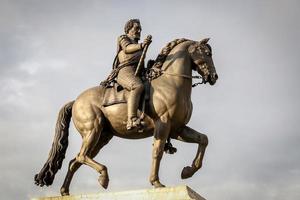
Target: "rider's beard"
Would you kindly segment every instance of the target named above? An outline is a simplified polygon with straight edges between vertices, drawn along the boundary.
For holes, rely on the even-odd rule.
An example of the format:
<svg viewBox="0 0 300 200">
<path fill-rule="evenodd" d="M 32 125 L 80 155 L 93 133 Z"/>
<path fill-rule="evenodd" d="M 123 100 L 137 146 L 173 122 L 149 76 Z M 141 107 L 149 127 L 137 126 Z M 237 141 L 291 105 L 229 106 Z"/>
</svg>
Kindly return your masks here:
<svg viewBox="0 0 300 200">
<path fill-rule="evenodd" d="M 128 34 L 129 38 L 130 38 L 135 41 L 138 42 L 140 39 L 140 34 L 138 33 L 135 34 L 129 35 Z"/>
<path fill-rule="evenodd" d="M 134 40 L 137 41 L 141 40 L 140 39 L 140 33 L 136 33 L 134 36 Z"/>
</svg>

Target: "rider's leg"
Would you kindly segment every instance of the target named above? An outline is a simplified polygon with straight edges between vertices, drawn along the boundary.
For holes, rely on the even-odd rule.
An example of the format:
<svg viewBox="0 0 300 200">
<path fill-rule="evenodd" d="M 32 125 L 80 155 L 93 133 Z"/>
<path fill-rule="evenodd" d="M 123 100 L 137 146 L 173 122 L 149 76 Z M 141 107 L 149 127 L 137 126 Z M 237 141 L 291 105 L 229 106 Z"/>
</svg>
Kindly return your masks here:
<svg viewBox="0 0 300 200">
<path fill-rule="evenodd" d="M 140 97 L 144 89 L 143 83 L 142 82 L 139 77 L 138 77 L 134 75 L 135 71 L 133 66 L 128 66 L 123 68 L 119 71 L 118 78 L 118 83 L 126 89 L 130 91 L 127 102 L 128 110 L 128 116 L 127 129 L 132 129 L 130 128 L 136 127 L 140 125 L 140 120 L 137 116 L 137 112 L 140 99 Z"/>
<path fill-rule="evenodd" d="M 137 112 L 141 95 L 144 89 L 144 87 L 141 81 L 133 81 L 136 83 L 132 84 L 132 89 L 130 92 L 128 99 L 128 123 L 129 121 L 127 128 L 130 129 L 133 127 L 136 127 L 140 125 L 140 121 L 138 117 L 137 116 Z"/>
</svg>

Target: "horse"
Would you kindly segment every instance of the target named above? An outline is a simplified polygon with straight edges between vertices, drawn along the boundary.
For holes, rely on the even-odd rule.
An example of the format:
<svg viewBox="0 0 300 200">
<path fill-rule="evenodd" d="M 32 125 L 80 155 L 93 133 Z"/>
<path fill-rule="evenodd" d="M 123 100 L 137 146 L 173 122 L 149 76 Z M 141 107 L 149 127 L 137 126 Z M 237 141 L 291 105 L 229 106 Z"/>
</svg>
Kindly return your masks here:
<svg viewBox="0 0 300 200">
<path fill-rule="evenodd" d="M 105 107 L 102 105 L 105 88 L 101 86 L 92 87 L 79 95 L 76 100 L 65 104 L 60 110 L 56 125 L 53 143 L 47 160 L 40 172 L 35 175 L 35 183 L 39 186 L 48 186 L 52 184 L 57 171 L 61 168 L 68 144 L 69 126 L 71 117 L 76 128 L 82 137 L 82 145 L 80 150 L 76 157 L 69 162 L 68 170 L 62 186 L 60 192 L 62 196 L 69 195 L 69 187 L 74 174 L 82 164 L 89 166 L 98 172 L 100 175 L 98 180 L 101 186 L 106 189 L 109 183 L 109 179 L 107 167 L 93 159 L 97 155 L 101 148 L 107 144 L 115 136 L 128 139 L 140 139 L 153 136 L 153 142 L 152 161 L 150 177 L 150 184 L 156 188 L 165 187 L 160 181 L 159 176 L 159 172 L 160 162 L 162 158 L 166 141 L 170 138 L 189 143 L 197 143 L 198 147 L 196 155 L 191 165 L 183 168 L 181 174 L 181 178 L 185 179 L 193 176 L 195 172 L 201 168 L 205 150 L 208 144 L 208 137 L 204 134 L 197 131 L 191 128 L 186 125 L 190 120 L 193 108 L 191 100 L 192 82 L 192 71 L 195 70 L 201 75 L 204 83 L 215 84 L 218 78 L 213 62 L 211 46 L 208 43 L 208 38 L 199 41 L 187 40 L 178 44 L 173 45 L 166 57 L 160 69 L 161 75 L 150 82 L 149 106 L 146 113 L 144 113 L 144 129 L 142 133 L 135 129 L 127 131 L 125 123 L 127 119 L 127 104 L 123 103 L 113 105 Z"/>
</svg>

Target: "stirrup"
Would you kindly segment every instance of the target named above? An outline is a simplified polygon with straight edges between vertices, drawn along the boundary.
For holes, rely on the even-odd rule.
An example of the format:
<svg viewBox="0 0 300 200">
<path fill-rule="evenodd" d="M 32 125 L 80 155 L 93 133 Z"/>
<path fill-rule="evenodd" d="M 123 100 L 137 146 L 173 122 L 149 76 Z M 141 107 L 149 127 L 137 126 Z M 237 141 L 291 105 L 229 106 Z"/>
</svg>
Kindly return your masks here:
<svg viewBox="0 0 300 200">
<path fill-rule="evenodd" d="M 141 119 L 137 117 L 135 117 L 131 118 L 131 119 L 127 121 L 127 125 L 126 126 L 127 130 L 130 130 L 134 128 L 141 127 L 143 123 Z"/>
</svg>

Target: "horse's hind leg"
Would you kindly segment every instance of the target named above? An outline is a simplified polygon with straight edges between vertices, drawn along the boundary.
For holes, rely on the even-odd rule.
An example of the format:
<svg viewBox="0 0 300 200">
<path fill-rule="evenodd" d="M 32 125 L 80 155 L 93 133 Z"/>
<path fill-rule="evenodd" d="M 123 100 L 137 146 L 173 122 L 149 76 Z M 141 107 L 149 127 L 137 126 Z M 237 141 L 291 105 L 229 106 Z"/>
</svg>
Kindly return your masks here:
<svg viewBox="0 0 300 200">
<path fill-rule="evenodd" d="M 181 174 L 181 178 L 184 179 L 191 177 L 196 171 L 202 167 L 202 163 L 205 152 L 205 150 L 208 144 L 208 139 L 206 135 L 198 132 L 187 126 L 185 126 L 182 130 L 175 135 L 172 135 L 172 138 L 185 142 L 192 143 L 198 143 L 198 149 L 195 157 L 193 161 L 191 166 L 184 167 Z"/>
<path fill-rule="evenodd" d="M 68 171 L 64 180 L 64 182 L 60 190 L 61 195 L 64 196 L 69 195 L 69 187 L 74 174 L 82 164 L 76 161 L 76 158 L 73 159 L 69 162 Z"/>
<path fill-rule="evenodd" d="M 75 159 L 77 158 L 75 158 L 71 160 L 69 164 L 68 171 L 63 184 L 60 190 L 62 196 L 69 195 L 69 187 L 74 174 L 79 168 L 82 164 Z M 110 140 L 113 136 L 114 135 L 109 132 L 105 131 L 102 131 L 100 138 L 94 149 L 92 150 L 91 154 L 91 158 L 93 158 L 97 155 L 101 148 L 105 146 Z"/>
<path fill-rule="evenodd" d="M 93 148 L 95 148 L 100 136 L 101 130 L 102 132 L 102 126 L 101 129 L 93 128 L 83 139 L 83 141 L 81 149 L 79 153 L 76 157 L 76 160 L 80 163 L 85 164 L 91 167 L 101 174 L 99 178 L 99 182 L 103 188 L 104 186 L 105 190 L 108 186 L 109 180 L 107 169 L 106 166 L 99 163 L 92 159 L 91 153 Z"/>
<path fill-rule="evenodd" d="M 77 113 L 77 117 L 73 119 L 74 123 L 81 135 L 83 139 L 82 145 L 80 151 L 74 160 L 70 164 L 70 175 L 66 179 L 69 179 L 80 166 L 81 164 L 85 164 L 91 167 L 101 174 L 99 179 L 99 183 L 106 189 L 108 185 L 109 180 L 106 166 L 102 165 L 94 160 L 93 159 L 92 151 L 96 148 L 101 135 L 103 134 L 104 118 L 102 112 L 97 110 L 96 113 L 91 111 L 87 112 L 83 116 Z M 70 181 L 66 180 L 66 186 L 68 186 Z M 68 187 L 64 187 L 67 192 Z"/>
</svg>

